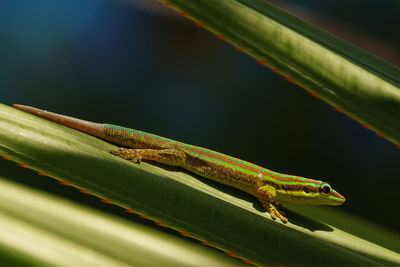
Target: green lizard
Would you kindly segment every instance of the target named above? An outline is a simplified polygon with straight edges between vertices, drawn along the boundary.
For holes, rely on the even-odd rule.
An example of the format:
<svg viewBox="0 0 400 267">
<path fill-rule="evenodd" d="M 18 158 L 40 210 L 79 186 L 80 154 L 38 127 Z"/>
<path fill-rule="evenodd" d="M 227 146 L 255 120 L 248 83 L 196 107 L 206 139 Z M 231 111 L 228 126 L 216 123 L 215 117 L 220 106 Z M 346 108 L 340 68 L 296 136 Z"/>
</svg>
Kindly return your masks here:
<svg viewBox="0 0 400 267">
<path fill-rule="evenodd" d="M 110 153 L 138 164 L 142 160 L 150 160 L 169 165 L 178 166 L 201 176 L 239 189 L 257 197 L 262 205 L 275 221 L 278 216 L 283 223 L 288 223 L 287 219 L 277 207 L 280 202 L 299 204 L 334 205 L 340 205 L 345 201 L 344 197 L 337 192 L 327 183 L 317 180 L 278 173 L 230 156 L 204 148 L 198 147 L 140 131 L 109 124 L 102 124 L 90 122 L 42 110 L 27 106 L 14 104 L 15 108 L 81 131 L 100 138 L 124 146 L 116 150 L 109 151 Z"/>
</svg>

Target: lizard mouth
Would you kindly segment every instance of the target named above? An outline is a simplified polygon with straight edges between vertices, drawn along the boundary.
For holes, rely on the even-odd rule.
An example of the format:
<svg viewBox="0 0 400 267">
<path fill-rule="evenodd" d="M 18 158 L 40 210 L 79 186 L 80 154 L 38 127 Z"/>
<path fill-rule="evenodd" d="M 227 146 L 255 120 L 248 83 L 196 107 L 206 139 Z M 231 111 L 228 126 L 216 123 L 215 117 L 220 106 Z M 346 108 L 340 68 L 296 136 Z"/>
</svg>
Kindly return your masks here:
<svg viewBox="0 0 400 267">
<path fill-rule="evenodd" d="M 334 201 L 334 203 L 330 205 L 339 205 L 343 204 L 345 201 L 345 197 L 344 197 L 340 194 L 338 192 L 334 191 L 335 192 L 331 192 L 330 197 L 330 199 Z"/>
</svg>

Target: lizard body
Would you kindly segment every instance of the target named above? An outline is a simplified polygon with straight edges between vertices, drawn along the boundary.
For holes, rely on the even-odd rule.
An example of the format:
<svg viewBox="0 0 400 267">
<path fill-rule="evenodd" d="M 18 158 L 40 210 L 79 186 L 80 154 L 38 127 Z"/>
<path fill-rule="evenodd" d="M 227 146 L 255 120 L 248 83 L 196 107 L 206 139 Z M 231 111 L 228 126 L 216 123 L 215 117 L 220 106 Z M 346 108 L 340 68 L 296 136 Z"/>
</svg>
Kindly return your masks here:
<svg viewBox="0 0 400 267">
<path fill-rule="evenodd" d="M 284 202 L 298 204 L 341 205 L 346 199 L 324 182 L 292 175 L 281 174 L 256 165 L 209 149 L 187 144 L 167 138 L 136 130 L 109 124 L 94 123 L 26 106 L 15 104 L 13 107 L 49 120 L 81 131 L 122 146 L 119 150 L 112 150 L 110 153 L 139 164 L 142 159 L 155 161 L 164 164 L 180 167 L 204 177 L 239 189 L 257 197 L 262 205 L 270 214 L 273 219 L 280 218 L 282 222 L 287 223 L 287 218 L 277 208 L 277 203 Z"/>
</svg>

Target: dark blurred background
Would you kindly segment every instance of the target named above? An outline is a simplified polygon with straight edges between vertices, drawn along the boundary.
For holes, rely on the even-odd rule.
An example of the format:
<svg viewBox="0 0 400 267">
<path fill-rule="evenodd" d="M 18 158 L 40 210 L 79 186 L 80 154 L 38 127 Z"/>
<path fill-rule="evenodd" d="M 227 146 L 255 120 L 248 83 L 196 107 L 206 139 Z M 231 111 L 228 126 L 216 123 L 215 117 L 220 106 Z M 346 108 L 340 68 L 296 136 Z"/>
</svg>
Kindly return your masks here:
<svg viewBox="0 0 400 267">
<path fill-rule="evenodd" d="M 276 171 L 327 180 L 348 199 L 346 203 L 339 208 L 398 232 L 400 173 L 399 167 L 400 151 L 393 144 L 377 136 L 321 101 L 310 96 L 302 89 L 285 81 L 282 77 L 257 64 L 255 60 L 237 50 L 154 0 L 113 1 L 109 0 L 0 0 L 0 102 L 6 104 L 21 103 L 97 122 L 107 122 L 138 129 L 217 150 L 252 162 Z M 313 23 L 360 46 L 396 65 L 400 64 L 400 3 L 395 1 L 366 1 L 346 0 L 324 1 L 299 0 L 275 3 Z M 0 160 L 0 174 L 30 185 L 124 216 L 122 210 L 105 205 L 93 197 L 81 194 L 76 190 L 61 186 L 51 179 L 17 167 L 12 163 Z"/>
</svg>

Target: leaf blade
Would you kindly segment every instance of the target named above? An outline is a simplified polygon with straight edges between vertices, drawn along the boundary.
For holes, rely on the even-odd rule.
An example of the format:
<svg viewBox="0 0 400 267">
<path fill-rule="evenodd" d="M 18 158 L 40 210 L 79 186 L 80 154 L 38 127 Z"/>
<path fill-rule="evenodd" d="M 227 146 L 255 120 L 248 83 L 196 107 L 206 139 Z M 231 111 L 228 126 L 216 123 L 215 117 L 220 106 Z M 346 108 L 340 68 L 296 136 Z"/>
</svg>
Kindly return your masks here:
<svg viewBox="0 0 400 267">
<path fill-rule="evenodd" d="M 68 201 L 21 186 L 0 177 L 0 233 L 2 237 L 0 241 L 0 253 L 15 254 L 10 257 L 17 261 L 21 259 L 31 265 L 84 266 L 123 266 L 142 265 L 185 266 L 193 265 L 202 266 L 237 266 L 239 262 L 191 243 L 144 226 L 114 217 L 91 209 L 78 206 Z"/>
<path fill-rule="evenodd" d="M 167 2 L 224 39 L 280 74 L 321 98 L 370 128 L 382 136 L 396 144 L 400 144 L 400 69 L 369 54 L 305 22 L 300 20 L 262 0 L 210 0 L 189 1 L 181 0 L 168 0 Z"/>
</svg>

